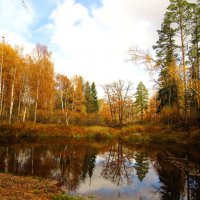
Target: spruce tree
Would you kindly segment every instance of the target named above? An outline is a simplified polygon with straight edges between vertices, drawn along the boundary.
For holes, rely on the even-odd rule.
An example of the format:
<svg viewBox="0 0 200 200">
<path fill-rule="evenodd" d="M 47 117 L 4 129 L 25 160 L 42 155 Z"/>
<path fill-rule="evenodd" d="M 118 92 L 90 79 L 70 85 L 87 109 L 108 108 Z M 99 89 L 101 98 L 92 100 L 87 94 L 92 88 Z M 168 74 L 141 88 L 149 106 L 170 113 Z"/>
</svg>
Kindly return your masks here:
<svg viewBox="0 0 200 200">
<path fill-rule="evenodd" d="M 85 103 L 86 111 L 87 113 L 91 113 L 92 111 L 92 104 L 91 106 L 92 102 L 91 88 L 89 83 L 88 80 L 85 84 L 84 93 L 85 99 Z"/>
<path fill-rule="evenodd" d="M 141 120 L 143 120 L 144 115 L 144 111 L 147 110 L 148 106 L 148 91 L 142 82 L 141 81 L 138 85 L 137 90 L 135 94 L 135 99 L 136 97 L 135 103 L 136 109 L 137 107 L 137 112 L 140 113 Z"/>
<path fill-rule="evenodd" d="M 86 112 L 89 113 L 96 113 L 100 110 L 99 109 L 97 94 L 96 87 L 94 81 L 90 86 L 89 82 L 86 82 L 85 86 L 84 97 L 85 95 L 85 100 Z"/>
<path fill-rule="evenodd" d="M 99 107 L 97 95 L 96 86 L 94 82 L 93 82 L 91 86 L 91 90 L 92 102 L 92 112 L 97 113 L 99 111 Z"/>
</svg>

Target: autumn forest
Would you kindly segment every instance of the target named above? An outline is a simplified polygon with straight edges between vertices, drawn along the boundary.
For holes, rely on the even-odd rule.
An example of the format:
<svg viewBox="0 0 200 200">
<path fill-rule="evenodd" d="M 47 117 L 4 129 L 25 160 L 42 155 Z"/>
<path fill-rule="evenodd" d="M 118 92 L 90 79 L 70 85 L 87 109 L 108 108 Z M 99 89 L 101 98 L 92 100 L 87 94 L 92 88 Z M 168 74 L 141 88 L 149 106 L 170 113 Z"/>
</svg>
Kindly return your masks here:
<svg viewBox="0 0 200 200">
<path fill-rule="evenodd" d="M 53 61 L 51 57 L 51 53 L 45 45 L 37 44 L 34 50 L 29 54 L 21 47 L 12 47 L 3 37 L 0 46 L 1 67 L 0 70 L 0 117 L 1 121 L 6 121 L 10 123 L 17 122 L 38 122 L 43 123 L 89 125 L 105 125 L 120 126 L 130 124 L 139 121 L 148 121 L 173 125 L 181 123 L 187 125 L 192 124 L 197 126 L 200 115 L 200 100 L 199 65 L 200 49 L 199 44 L 200 36 L 199 7 L 199 0 L 196 4 L 183 1 L 171 1 L 171 2 L 165 14 L 160 30 L 158 30 L 158 41 L 153 47 L 155 56 L 145 50 L 134 48 L 130 49 L 131 58 L 133 62 L 141 62 L 152 72 L 157 74 L 158 78 L 155 80 L 156 90 L 153 95 L 149 96 L 145 85 L 141 82 L 139 83 L 135 93 L 133 93 L 131 82 L 126 82 L 121 80 L 101 86 L 104 91 L 104 98 L 99 100 L 95 83 L 90 83 L 79 75 L 72 77 L 60 74 L 55 74 Z"/>
</svg>

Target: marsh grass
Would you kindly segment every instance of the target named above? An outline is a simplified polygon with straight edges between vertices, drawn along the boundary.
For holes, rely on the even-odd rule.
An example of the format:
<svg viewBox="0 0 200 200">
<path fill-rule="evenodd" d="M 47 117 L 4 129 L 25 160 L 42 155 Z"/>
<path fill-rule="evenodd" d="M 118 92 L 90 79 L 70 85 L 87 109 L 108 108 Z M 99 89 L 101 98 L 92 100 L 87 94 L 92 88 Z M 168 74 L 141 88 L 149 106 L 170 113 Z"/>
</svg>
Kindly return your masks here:
<svg viewBox="0 0 200 200">
<path fill-rule="evenodd" d="M 142 125 L 126 126 L 128 127 L 117 128 L 98 126 L 75 126 L 44 124 L 22 123 L 16 123 L 11 125 L 5 124 L 0 124 L 0 143 L 13 142 L 20 140 L 27 140 L 29 141 L 54 137 L 65 137 L 79 139 L 83 138 L 100 139 L 114 139 L 119 138 L 124 141 L 129 143 L 136 144 L 148 144 L 179 143 L 188 143 L 194 145 L 200 145 L 200 132 L 199 127 L 191 128 L 191 130 L 186 132 L 174 129 L 168 126 L 158 125 L 147 125 L 149 124 Z"/>
</svg>

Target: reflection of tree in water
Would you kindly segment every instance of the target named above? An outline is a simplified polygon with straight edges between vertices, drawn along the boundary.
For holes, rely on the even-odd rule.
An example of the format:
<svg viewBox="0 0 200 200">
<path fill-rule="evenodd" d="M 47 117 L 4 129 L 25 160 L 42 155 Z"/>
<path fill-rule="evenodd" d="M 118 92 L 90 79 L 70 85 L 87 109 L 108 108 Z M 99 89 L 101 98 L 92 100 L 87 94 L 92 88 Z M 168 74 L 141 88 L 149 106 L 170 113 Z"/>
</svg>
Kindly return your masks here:
<svg viewBox="0 0 200 200">
<path fill-rule="evenodd" d="M 90 180 L 90 184 L 91 182 L 91 180 L 95 166 L 96 156 L 96 152 L 92 151 L 89 150 L 91 149 L 87 149 L 85 155 L 83 159 L 82 174 L 82 180 L 84 181 L 87 176 L 88 173 Z"/>
<path fill-rule="evenodd" d="M 195 200 L 200 199 L 200 163 L 198 166 L 194 166 L 194 168 L 192 168 L 192 171 L 190 177 L 189 183 L 189 187 L 191 191 L 190 198 L 191 200 Z"/>
<path fill-rule="evenodd" d="M 6 149 L 2 149 L 0 153 L 0 170 L 18 175 L 25 175 L 40 176 L 48 178 L 52 177 L 51 176 L 51 172 L 52 168 L 56 168 L 56 159 L 54 155 L 53 154 L 52 150 L 49 150 L 43 146 L 39 147 L 30 146 L 30 147 L 19 148 L 17 147 L 7 147 Z"/>
<path fill-rule="evenodd" d="M 99 150 L 95 143 L 89 144 L 83 141 L 81 142 L 67 141 L 67 145 L 65 146 L 58 144 L 48 146 L 44 145 L 32 145 L 0 148 L 0 171 L 12 173 L 18 175 L 25 175 L 38 176 L 48 178 L 52 178 L 58 180 L 60 185 L 65 187 L 68 191 L 76 190 L 81 180 L 85 181 L 84 180 L 89 177 L 91 181 L 95 165 L 96 155 Z M 100 145 L 99 145 L 100 148 L 105 147 Z"/>
<path fill-rule="evenodd" d="M 128 149 L 124 148 L 123 148 L 122 144 L 118 143 L 117 145 L 111 147 L 111 148 L 109 152 L 106 157 L 105 161 L 102 162 L 103 169 L 101 175 L 105 178 L 118 185 L 129 184 L 131 184 L 133 180 L 134 169 L 133 164 L 133 153 L 131 153 Z"/>
<path fill-rule="evenodd" d="M 81 180 L 85 180 L 87 176 L 88 175 L 91 181 L 91 179 L 95 165 L 96 155 L 96 151 L 95 149 L 91 149 L 91 147 L 85 147 L 84 149 L 80 148 L 80 149 L 74 147 L 70 145 L 66 145 L 65 149 L 61 152 L 60 159 L 60 168 L 61 172 L 60 179 L 60 184 L 65 186 L 65 189 L 67 189 L 67 191 L 75 191 L 77 188 Z"/>
<path fill-rule="evenodd" d="M 174 200 L 185 199 L 187 196 L 187 200 L 196 200 L 200 199 L 200 178 L 199 174 L 200 170 L 200 165 L 196 165 L 190 162 L 189 161 L 187 156 L 184 158 L 177 158 L 168 152 L 160 152 L 157 157 L 157 162 L 155 166 L 155 167 L 158 173 L 160 181 L 162 185 L 159 191 L 161 195 L 161 199 L 166 200 L 171 199 L 169 200 Z"/>
<path fill-rule="evenodd" d="M 142 182 L 148 172 L 149 167 L 149 163 L 148 158 L 149 157 L 147 153 L 143 152 L 137 152 L 135 156 L 134 157 L 136 162 L 134 166 L 135 170 L 139 180 L 141 181 L 139 182 Z"/>
<path fill-rule="evenodd" d="M 76 189 L 79 182 L 79 178 L 81 167 L 81 163 L 79 157 L 79 156 L 72 146 L 67 146 L 67 144 L 63 152 L 61 152 L 60 159 L 60 168 L 61 172 L 60 176 L 60 180 L 59 180 L 61 185 L 65 185 L 66 189 L 69 191 L 74 190 Z"/>
</svg>

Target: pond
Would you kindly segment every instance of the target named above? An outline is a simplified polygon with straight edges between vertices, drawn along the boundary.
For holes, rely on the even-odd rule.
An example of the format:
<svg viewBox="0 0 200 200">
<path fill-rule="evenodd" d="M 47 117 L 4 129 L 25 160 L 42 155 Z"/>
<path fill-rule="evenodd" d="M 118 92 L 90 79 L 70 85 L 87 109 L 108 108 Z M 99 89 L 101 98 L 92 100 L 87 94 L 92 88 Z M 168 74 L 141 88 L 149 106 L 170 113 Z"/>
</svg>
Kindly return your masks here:
<svg viewBox="0 0 200 200">
<path fill-rule="evenodd" d="M 166 199 L 173 200 L 200 199 L 200 158 L 199 151 L 192 148 L 169 146 L 156 147 L 156 146 L 127 145 L 119 141 L 114 141 L 110 140 L 106 141 L 65 139 L 57 140 L 54 139 L 35 143 L 21 143 L 10 146 L 0 146 L 0 171 L 17 175 L 34 176 L 57 180 L 62 190 L 73 195 L 79 194 L 84 196 L 93 195 L 100 199 L 108 200 L 122 199 L 127 200 L 131 199 L 146 200 Z"/>
</svg>

